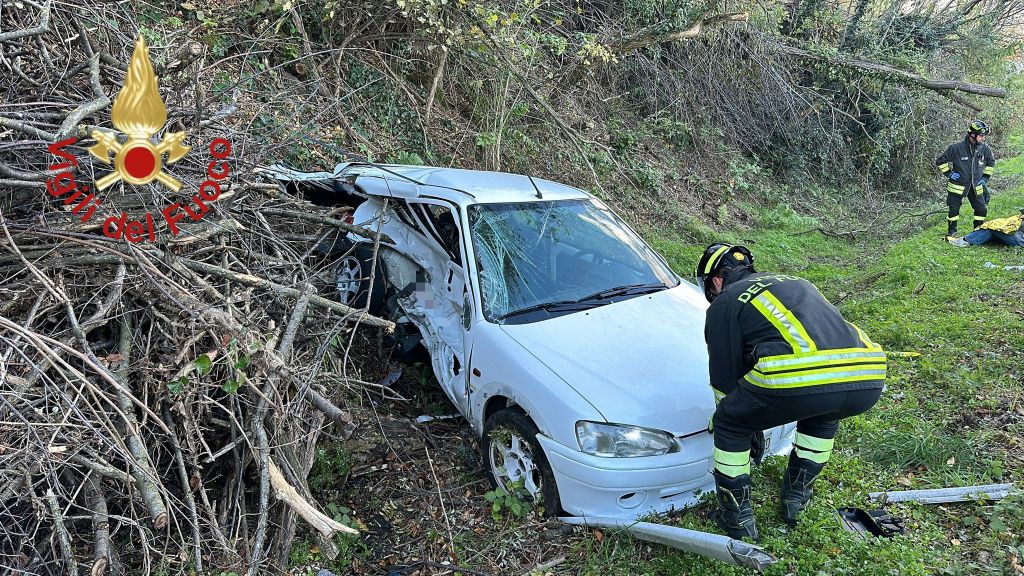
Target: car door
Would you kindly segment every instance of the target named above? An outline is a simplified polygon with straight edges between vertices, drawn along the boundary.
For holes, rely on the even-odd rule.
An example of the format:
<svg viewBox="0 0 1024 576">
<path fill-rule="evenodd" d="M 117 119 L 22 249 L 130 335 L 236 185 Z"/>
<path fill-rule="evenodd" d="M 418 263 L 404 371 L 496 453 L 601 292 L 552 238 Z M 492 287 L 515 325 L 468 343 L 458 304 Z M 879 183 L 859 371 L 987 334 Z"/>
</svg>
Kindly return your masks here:
<svg viewBox="0 0 1024 576">
<path fill-rule="evenodd" d="M 442 200 L 418 199 L 407 202 L 411 212 L 427 235 L 432 254 L 427 255 L 429 272 L 417 287 L 417 321 L 424 333 L 424 343 L 429 350 L 435 375 L 446 393 L 462 414 L 468 417 L 469 395 L 467 368 L 466 324 L 465 320 L 467 295 L 464 264 L 465 247 L 462 238 L 460 213 L 457 205 Z"/>
</svg>

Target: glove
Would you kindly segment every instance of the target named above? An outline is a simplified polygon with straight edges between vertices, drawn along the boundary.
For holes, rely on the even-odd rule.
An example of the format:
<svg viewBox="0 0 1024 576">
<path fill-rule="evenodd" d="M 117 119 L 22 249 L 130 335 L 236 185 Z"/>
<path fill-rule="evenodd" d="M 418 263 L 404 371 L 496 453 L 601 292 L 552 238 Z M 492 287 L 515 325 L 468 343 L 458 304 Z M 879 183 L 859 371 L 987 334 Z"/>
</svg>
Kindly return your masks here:
<svg viewBox="0 0 1024 576">
<path fill-rule="evenodd" d="M 955 181 L 959 181 L 960 177 L 960 174 L 957 172 L 952 172 L 951 176 L 950 174 L 950 179 Z"/>
<path fill-rule="evenodd" d="M 982 187 L 986 187 L 987 185 L 987 180 L 986 178 L 982 178 L 978 183 L 978 185 Z"/>
<path fill-rule="evenodd" d="M 755 431 L 751 436 L 751 450 L 750 455 L 755 465 L 760 464 L 764 456 L 765 448 L 765 438 L 762 431 Z"/>
</svg>

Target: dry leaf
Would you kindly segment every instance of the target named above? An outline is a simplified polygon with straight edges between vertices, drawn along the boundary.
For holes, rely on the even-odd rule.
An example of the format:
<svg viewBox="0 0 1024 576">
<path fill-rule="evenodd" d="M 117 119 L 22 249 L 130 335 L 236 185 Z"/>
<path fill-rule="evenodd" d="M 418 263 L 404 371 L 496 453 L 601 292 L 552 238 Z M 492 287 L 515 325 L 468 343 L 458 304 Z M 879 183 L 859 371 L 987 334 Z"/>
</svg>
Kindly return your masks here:
<svg viewBox="0 0 1024 576">
<path fill-rule="evenodd" d="M 946 462 L 946 464 L 950 466 L 954 465 L 956 461 L 955 458 L 956 457 L 950 457 Z"/>
<path fill-rule="evenodd" d="M 959 546 L 963 543 L 958 539 L 954 538 L 950 540 L 950 541 L 953 546 Z"/>
<path fill-rule="evenodd" d="M 595 530 L 594 535 L 595 540 L 599 543 L 603 543 L 604 536 L 603 532 L 600 530 Z"/>
</svg>

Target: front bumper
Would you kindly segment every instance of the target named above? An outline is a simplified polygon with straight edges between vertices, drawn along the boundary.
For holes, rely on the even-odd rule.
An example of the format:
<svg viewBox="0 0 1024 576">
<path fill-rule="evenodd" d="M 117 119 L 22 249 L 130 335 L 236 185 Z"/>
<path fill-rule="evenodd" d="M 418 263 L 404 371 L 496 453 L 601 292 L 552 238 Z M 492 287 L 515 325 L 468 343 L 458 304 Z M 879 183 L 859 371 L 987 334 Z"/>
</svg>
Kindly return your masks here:
<svg viewBox="0 0 1024 576">
<path fill-rule="evenodd" d="M 608 458 L 589 455 L 561 444 L 539 433 L 537 438 L 544 449 L 555 476 L 562 508 L 569 514 L 579 516 L 598 516 L 634 520 L 649 514 L 662 514 L 696 505 L 702 493 L 713 492 L 715 487 L 712 474 L 713 435 L 701 434 L 680 440 L 682 448 L 679 452 L 658 456 L 631 458 Z M 767 453 L 785 455 L 792 449 L 792 439 L 795 423 L 766 431 Z"/>
</svg>

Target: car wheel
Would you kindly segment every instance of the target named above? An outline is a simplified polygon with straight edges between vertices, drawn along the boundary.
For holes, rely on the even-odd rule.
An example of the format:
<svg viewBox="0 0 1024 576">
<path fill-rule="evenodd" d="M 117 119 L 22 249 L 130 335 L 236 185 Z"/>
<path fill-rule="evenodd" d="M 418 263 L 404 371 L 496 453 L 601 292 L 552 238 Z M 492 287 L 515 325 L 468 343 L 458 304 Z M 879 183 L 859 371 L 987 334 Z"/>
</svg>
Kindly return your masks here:
<svg viewBox="0 0 1024 576">
<path fill-rule="evenodd" d="M 485 424 L 481 447 L 488 477 L 494 487 L 507 493 L 516 495 L 522 500 L 536 503 L 542 507 L 545 516 L 557 515 L 561 510 L 557 487 L 552 469 L 541 446 L 536 438 L 539 430 L 527 415 L 515 408 L 506 408 L 492 415 Z"/>
<path fill-rule="evenodd" d="M 379 314 L 383 305 L 385 284 L 384 280 L 385 272 L 379 258 L 375 271 L 373 265 L 373 251 L 371 247 L 361 244 L 349 244 L 348 249 L 343 251 L 343 255 L 339 260 L 335 268 L 335 283 L 338 301 L 343 304 L 355 308 L 364 308 L 368 305 L 368 311 L 372 314 Z M 374 277 L 371 285 L 370 272 L 374 270 Z"/>
</svg>

